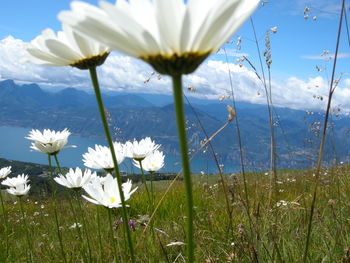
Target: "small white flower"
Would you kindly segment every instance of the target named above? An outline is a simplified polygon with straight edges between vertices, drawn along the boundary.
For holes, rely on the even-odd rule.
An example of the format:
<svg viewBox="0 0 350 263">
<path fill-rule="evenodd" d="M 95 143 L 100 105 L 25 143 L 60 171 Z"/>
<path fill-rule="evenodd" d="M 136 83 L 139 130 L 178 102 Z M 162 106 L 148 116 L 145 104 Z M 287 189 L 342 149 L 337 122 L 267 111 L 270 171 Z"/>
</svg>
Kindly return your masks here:
<svg viewBox="0 0 350 263">
<path fill-rule="evenodd" d="M 78 166 L 75 170 L 71 168 L 70 168 L 68 173 L 64 176 L 61 174 L 58 175 L 60 176 L 53 179 L 57 182 L 57 183 L 69 188 L 76 189 L 80 189 L 94 177 L 97 177 L 96 172 L 92 172 L 91 170 L 87 169 L 83 172 Z"/>
<path fill-rule="evenodd" d="M 73 229 L 74 229 L 78 227 L 79 228 L 83 227 L 82 226 L 82 224 L 78 223 L 74 223 L 73 225 L 68 228 Z"/>
<path fill-rule="evenodd" d="M 121 207 L 121 199 L 118 187 L 117 179 L 108 174 L 105 178 L 103 185 L 97 177 L 91 182 L 85 185 L 83 188 L 89 196 L 82 195 L 88 201 L 98 205 L 102 205 L 109 208 L 116 208 Z M 124 195 L 125 201 L 129 199 L 133 193 L 137 190 L 137 186 L 135 189 L 131 190 L 132 184 L 130 180 L 126 181 L 128 182 L 122 184 L 123 193 Z"/>
<path fill-rule="evenodd" d="M 161 169 L 164 165 L 164 156 L 163 152 L 156 150 L 147 156 L 141 161 L 143 170 L 150 172 L 155 172 Z M 134 160 L 133 164 L 140 169 L 140 165 L 139 161 Z"/>
<path fill-rule="evenodd" d="M 208 55 L 216 52 L 244 22 L 258 6 L 259 0 L 218 0 L 214 1 L 192 0 L 186 1 L 180 0 L 134 1 L 118 0 L 114 5 L 105 1 L 100 1 L 100 8 L 76 0 L 71 5 L 72 11 L 61 12 L 58 17 L 63 22 L 71 26 L 76 30 L 114 49 L 131 56 L 143 59 L 154 67 L 159 73 L 168 75 L 192 73 Z"/>
<path fill-rule="evenodd" d="M 137 160 L 142 160 L 148 155 L 159 148 L 161 146 L 152 141 L 150 137 L 147 137 L 139 141 L 134 140 L 133 142 L 128 141 L 125 143 L 126 157 L 131 158 Z"/>
<path fill-rule="evenodd" d="M 6 178 L 11 172 L 11 168 L 13 167 L 9 166 L 8 167 L 4 167 L 0 169 L 0 180 L 2 180 Z"/>
<path fill-rule="evenodd" d="M 23 174 L 19 175 L 17 177 L 7 178 L 0 184 L 11 187 L 16 187 L 20 185 L 27 184 L 29 182 L 29 178 L 28 175 Z"/>
<path fill-rule="evenodd" d="M 48 129 L 44 129 L 43 133 L 42 131 L 32 129 L 26 139 L 33 141 L 31 147 L 32 149 L 46 154 L 53 155 L 58 154 L 61 149 L 71 147 L 77 147 L 75 146 L 64 146 L 67 144 L 69 135 L 71 134 L 66 128 L 62 131 L 56 131 L 58 132 Z"/>
<path fill-rule="evenodd" d="M 26 175 L 22 174 L 12 178 L 8 178 L 2 182 L 2 186 L 3 185 L 11 187 L 5 190 L 12 195 L 21 196 L 22 196 L 26 195 L 29 191 L 31 187 L 32 186 L 28 185 L 29 180 L 28 179 L 28 175 Z"/>
<path fill-rule="evenodd" d="M 113 170 L 114 169 L 114 165 L 111 152 L 109 147 L 99 145 L 95 145 L 95 149 L 89 147 L 87 153 L 83 154 L 83 161 L 85 166 L 92 169 L 103 169 L 109 171 Z M 121 143 L 115 142 L 113 144 L 116 156 L 117 162 L 118 164 L 122 163 L 125 158 L 124 151 L 124 147 Z"/>
<path fill-rule="evenodd" d="M 88 39 L 80 35 L 69 27 L 63 24 L 62 26 L 63 30 L 55 34 L 52 29 L 46 29 L 28 45 L 27 50 L 30 55 L 29 58 L 33 63 L 45 65 L 58 66 L 68 66 L 68 65 L 82 69 L 86 69 L 92 66 L 97 66 L 102 64 L 105 60 L 109 53 L 109 49 L 105 46 L 100 44 L 92 39 Z"/>
</svg>

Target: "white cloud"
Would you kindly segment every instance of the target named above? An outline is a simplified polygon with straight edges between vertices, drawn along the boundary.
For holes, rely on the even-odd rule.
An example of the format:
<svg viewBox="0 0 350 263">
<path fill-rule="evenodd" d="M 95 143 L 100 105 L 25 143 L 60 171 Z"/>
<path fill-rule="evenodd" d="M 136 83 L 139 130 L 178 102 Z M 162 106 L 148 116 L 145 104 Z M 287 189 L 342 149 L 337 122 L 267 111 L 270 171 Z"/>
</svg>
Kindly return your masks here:
<svg viewBox="0 0 350 263">
<path fill-rule="evenodd" d="M 231 94 L 231 88 L 228 70 L 230 68 L 232 83 L 236 100 L 262 104 L 266 103 L 264 88 L 254 72 L 244 66 L 228 63 L 218 60 L 213 56 L 206 61 L 195 73 L 184 77 L 184 86 L 191 86 L 197 89 L 194 93 L 189 91 L 188 95 L 209 99 L 217 99 L 222 96 Z M 10 36 L 0 41 L 0 79 L 12 79 L 19 82 L 33 82 L 43 86 L 64 87 L 68 86 L 87 89 L 91 86 L 88 72 L 68 67 L 54 67 L 34 65 L 24 61 L 25 53 L 25 42 Z M 152 93 L 171 94 L 171 83 L 169 77 L 161 76 L 159 80 L 157 73 L 152 74 L 153 70 L 149 65 L 139 60 L 124 56 L 114 52 L 98 71 L 102 89 L 139 93 Z M 329 85 L 323 77 L 319 76 L 303 80 L 294 76 L 279 82 L 272 82 L 273 100 L 275 105 L 298 109 L 325 109 Z M 343 80 L 335 92 L 334 105 L 340 104 L 346 109 L 350 109 L 350 78 Z M 320 96 L 324 99 L 319 100 Z"/>
</svg>

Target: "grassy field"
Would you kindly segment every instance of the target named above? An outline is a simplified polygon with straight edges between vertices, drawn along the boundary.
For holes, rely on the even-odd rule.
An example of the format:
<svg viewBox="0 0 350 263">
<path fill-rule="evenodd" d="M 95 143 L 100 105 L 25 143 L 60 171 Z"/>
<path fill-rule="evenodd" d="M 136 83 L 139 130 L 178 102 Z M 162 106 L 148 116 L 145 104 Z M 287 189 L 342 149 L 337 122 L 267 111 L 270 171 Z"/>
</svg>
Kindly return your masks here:
<svg viewBox="0 0 350 263">
<path fill-rule="evenodd" d="M 271 191 L 270 176 L 265 173 L 251 173 L 247 175 L 248 206 L 246 200 L 241 174 L 224 175 L 230 207 L 228 212 L 225 194 L 219 176 L 215 175 L 194 176 L 195 228 L 196 262 L 301 262 L 304 251 L 313 185 L 313 172 L 302 170 L 279 171 L 277 194 Z M 141 185 L 128 202 L 130 206 L 128 210 L 131 220 L 130 224 L 136 252 L 137 262 L 184 262 L 185 248 L 185 193 L 182 181 L 176 181 L 166 196 L 164 194 L 170 181 L 154 182 L 155 202 L 150 202 Z M 110 215 L 106 208 L 96 206 L 77 197 L 81 193 L 72 196 L 73 211 L 66 198 L 57 203 L 58 218 L 67 262 L 128 262 L 128 250 L 123 227 L 120 221 L 120 211 L 116 210 Z M 323 170 L 317 200 L 309 253 L 309 262 L 350 262 L 349 207 L 350 194 L 349 167 L 337 167 Z M 19 201 L 8 200 L 5 205 L 6 213 L 1 215 L 0 262 L 27 262 L 26 223 L 28 228 L 32 250 L 33 262 L 64 262 L 60 248 L 55 225 L 53 201 L 28 199 L 23 197 L 25 219 L 21 216 Z M 151 223 L 149 220 L 155 206 L 163 196 L 164 198 Z M 72 227 L 78 221 L 83 227 Z M 83 209 L 79 209 L 79 200 Z M 7 227 L 5 221 L 7 215 L 8 222 Z M 113 233 L 109 219 L 111 217 Z"/>
</svg>

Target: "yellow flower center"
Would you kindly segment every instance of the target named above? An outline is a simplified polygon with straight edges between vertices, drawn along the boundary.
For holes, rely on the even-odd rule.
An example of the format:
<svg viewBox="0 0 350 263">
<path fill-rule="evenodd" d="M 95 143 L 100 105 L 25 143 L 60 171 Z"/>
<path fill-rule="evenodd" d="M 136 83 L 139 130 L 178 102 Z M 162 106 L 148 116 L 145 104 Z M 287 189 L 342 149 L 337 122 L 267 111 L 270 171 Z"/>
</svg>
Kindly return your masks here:
<svg viewBox="0 0 350 263">
<path fill-rule="evenodd" d="M 110 199 L 111 203 L 112 203 L 116 202 L 116 198 L 115 197 L 111 197 Z"/>
<path fill-rule="evenodd" d="M 91 69 L 91 68 L 99 66 L 103 64 L 109 54 L 109 52 L 105 52 L 105 53 L 80 60 L 70 64 L 70 66 L 75 67 L 82 70 Z"/>
<path fill-rule="evenodd" d="M 176 76 L 184 74 L 189 74 L 195 71 L 200 64 L 210 55 L 211 51 L 203 53 L 195 52 L 188 52 L 181 54 L 174 54 L 170 56 L 158 55 L 142 56 L 139 58 L 150 64 L 154 69 L 160 73 L 172 76 Z"/>
</svg>

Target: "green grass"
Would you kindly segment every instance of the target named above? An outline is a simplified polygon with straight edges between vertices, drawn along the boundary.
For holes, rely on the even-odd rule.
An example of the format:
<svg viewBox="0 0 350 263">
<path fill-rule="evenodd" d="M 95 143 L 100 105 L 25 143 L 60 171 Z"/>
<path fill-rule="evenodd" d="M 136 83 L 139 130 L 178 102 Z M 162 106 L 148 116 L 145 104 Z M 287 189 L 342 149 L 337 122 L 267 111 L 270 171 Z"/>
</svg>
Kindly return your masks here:
<svg viewBox="0 0 350 263">
<path fill-rule="evenodd" d="M 276 207 L 276 200 L 270 200 L 270 177 L 264 173 L 248 173 L 248 192 L 252 222 L 250 227 L 245 203 L 241 174 L 224 176 L 229 189 L 229 200 L 233 211 L 232 230 L 227 216 L 225 198 L 217 175 L 194 176 L 195 233 L 196 257 L 197 262 L 255 262 L 257 257 L 258 262 L 301 262 L 305 244 L 313 180 L 312 171 L 299 170 L 279 171 L 278 200 L 299 203 Z M 131 232 L 135 247 L 137 262 L 184 262 L 185 252 L 185 245 L 166 246 L 172 242 L 185 242 L 186 214 L 184 185 L 182 181 L 177 181 L 166 196 L 148 230 L 144 234 L 145 224 L 154 210 L 141 186 L 128 202 L 129 206 L 128 211 L 131 219 L 136 221 L 136 228 Z M 309 262 L 350 262 L 350 196 L 350 170 L 347 166 L 323 170 L 319 189 L 309 252 Z M 52 203 L 48 200 L 36 201 L 32 199 L 25 200 L 25 209 L 33 250 L 34 262 L 62 262 L 55 226 Z M 83 201 L 83 207 L 87 221 L 87 228 L 92 249 L 92 262 L 113 262 L 113 241 L 109 225 L 107 209 Z M 6 258 L 6 242 L 4 216 L 0 216 L 0 262 L 26 262 L 26 236 L 18 202 L 7 200 L 6 207 L 9 223 L 8 236 L 9 252 Z M 76 229 L 69 229 L 76 221 L 67 201 L 63 200 L 58 203 L 59 220 L 62 227 L 63 242 L 68 262 L 89 262 L 85 232 L 81 233 L 84 241 L 81 241 Z M 113 215 L 114 225 L 114 236 L 117 246 L 117 261 L 128 262 L 128 249 L 123 228 L 118 221 L 121 217 L 120 210 Z M 156 204 L 163 195 L 170 181 L 154 182 Z M 102 255 L 100 255 L 97 221 L 97 208 L 100 214 L 102 239 Z M 78 213 L 78 221 L 82 223 L 81 217 Z M 77 208 L 77 202 L 73 201 L 73 205 Z"/>
</svg>

